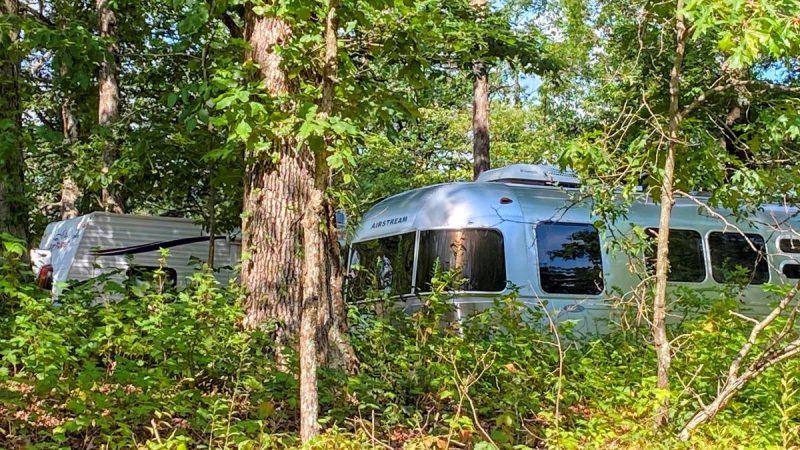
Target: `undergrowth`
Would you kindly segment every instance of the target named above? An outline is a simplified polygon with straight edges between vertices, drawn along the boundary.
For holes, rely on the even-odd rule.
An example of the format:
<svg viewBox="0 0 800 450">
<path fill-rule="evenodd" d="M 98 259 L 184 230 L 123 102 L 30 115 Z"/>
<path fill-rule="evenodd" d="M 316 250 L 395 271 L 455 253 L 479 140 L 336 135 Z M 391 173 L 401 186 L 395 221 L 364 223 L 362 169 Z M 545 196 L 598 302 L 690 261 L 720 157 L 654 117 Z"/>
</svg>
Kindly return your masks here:
<svg viewBox="0 0 800 450">
<path fill-rule="evenodd" d="M 459 323 L 444 320 L 450 316 L 446 275 L 435 278 L 434 291 L 414 314 L 405 314 L 381 303 L 348 311 L 352 341 L 361 363 L 357 374 L 323 370 L 320 385 L 324 434 L 307 447 L 323 449 L 398 448 L 753 448 L 797 446 L 800 419 L 796 361 L 776 368 L 746 388 L 728 408 L 687 443 L 679 443 L 673 437 L 700 401 L 712 397 L 721 373 L 743 340 L 748 327 L 726 313 L 729 304 L 722 302 L 672 327 L 675 343 L 674 392 L 659 392 L 655 387 L 654 357 L 646 330 L 621 328 L 593 338 L 573 336 L 573 323 L 552 324 L 542 309 L 526 307 L 514 294 L 496 299 L 494 306 Z M 121 285 L 106 279 L 66 288 L 55 301 L 33 284 L 13 245 L 3 252 L 0 292 L 0 448 L 297 448 L 298 407 L 296 358 L 289 354 L 290 370 L 277 370 L 269 326 L 254 332 L 242 330 L 242 294 L 235 286 L 219 286 L 209 272 L 199 272 L 183 290 L 167 288 L 157 275 L 149 284 Z M 670 395 L 673 428 L 655 432 L 651 420 L 660 396 Z M 96 302 L 98 288 L 115 297 L 111 302 Z"/>
</svg>

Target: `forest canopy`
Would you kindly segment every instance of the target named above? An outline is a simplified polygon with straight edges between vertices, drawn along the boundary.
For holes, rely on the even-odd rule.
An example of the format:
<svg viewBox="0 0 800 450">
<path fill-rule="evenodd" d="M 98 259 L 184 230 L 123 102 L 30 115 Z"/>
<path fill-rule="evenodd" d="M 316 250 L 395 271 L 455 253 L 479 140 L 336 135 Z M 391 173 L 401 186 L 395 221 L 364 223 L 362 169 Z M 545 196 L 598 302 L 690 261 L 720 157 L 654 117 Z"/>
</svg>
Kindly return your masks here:
<svg viewBox="0 0 800 450">
<path fill-rule="evenodd" d="M 773 252 L 792 256 L 800 197 L 800 4 L 796 0 L 554 1 L 534 0 L 0 0 L 0 374 L 0 447 L 6 448 L 486 448 L 798 447 L 800 440 L 798 285 L 793 269 L 774 266 Z M 354 265 L 349 241 L 370 207 L 396 194 L 439 183 L 470 182 L 489 169 L 520 163 L 544 165 L 576 175 L 581 185 L 568 193 L 591 216 L 563 250 L 541 241 L 535 274 L 553 272 L 546 294 L 592 291 L 610 311 L 602 332 L 585 334 L 582 324 L 560 319 L 552 297 L 532 300 L 501 277 L 500 268 L 512 268 L 507 237 L 493 234 L 496 263 L 466 268 L 462 259 L 490 248 L 464 244 L 471 233 L 419 233 L 359 243 L 365 259 Z M 30 260 L 50 224 L 96 212 L 191 219 L 204 234 L 242 246 L 230 284 L 219 284 L 213 250 L 197 261 L 193 276 L 178 281 L 168 270 L 169 251 L 136 282 L 109 274 L 45 290 Z M 486 309 L 454 321 L 454 299 L 487 272 L 499 294 L 485 297 Z M 718 234 L 695 238 L 672 208 L 689 203 L 701 218 L 720 221 Z M 638 278 L 628 290 L 602 283 L 604 255 L 620 251 L 615 268 Z M 746 232 L 771 210 L 788 217 L 759 240 Z M 711 241 L 742 244 L 740 252 L 706 263 L 702 254 Z M 404 313 L 396 308 L 398 286 L 415 294 L 419 309 Z M 659 219 L 645 227 L 631 219 L 645 202 Z M 730 267 L 703 277 L 707 269 L 753 256 L 756 267 Z M 430 245 L 423 276 L 414 272 L 422 238 Z M 387 272 L 383 257 L 406 279 L 379 286 Z M 680 274 L 717 285 L 705 290 L 675 281 Z M 750 317 L 741 307 L 762 298 L 763 314 Z M 412 290 L 417 279 L 424 280 L 426 291 Z"/>
</svg>

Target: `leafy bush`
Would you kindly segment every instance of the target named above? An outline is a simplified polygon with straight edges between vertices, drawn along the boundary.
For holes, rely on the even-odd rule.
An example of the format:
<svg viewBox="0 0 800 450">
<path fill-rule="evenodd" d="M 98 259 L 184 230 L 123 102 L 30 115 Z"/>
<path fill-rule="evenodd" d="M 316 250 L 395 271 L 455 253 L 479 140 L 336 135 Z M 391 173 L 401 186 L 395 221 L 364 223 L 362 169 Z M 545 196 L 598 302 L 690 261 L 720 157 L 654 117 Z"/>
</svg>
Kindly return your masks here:
<svg viewBox="0 0 800 450">
<path fill-rule="evenodd" d="M 239 325 L 241 317 L 240 296 L 236 289 L 221 289 L 209 273 L 198 273 L 184 291 L 163 290 L 157 282 L 150 287 L 117 285 L 109 281 L 86 283 L 64 291 L 54 302 L 43 292 L 24 290 L 13 296 L 17 301 L 10 316 L 4 317 L 9 330 L 0 350 L 2 357 L 0 403 L 5 423 L 6 445 L 40 442 L 77 447 L 100 444 L 127 448 L 148 439 L 199 439 L 211 443 L 221 440 L 239 442 L 263 431 L 269 422 L 287 420 L 284 406 L 292 403 L 293 377 L 273 371 L 269 342 L 264 332 L 244 332 Z M 118 302 L 99 303 L 95 299 L 99 287 L 118 296 Z M 270 389 L 264 388 L 263 380 L 270 380 Z"/>
<path fill-rule="evenodd" d="M 696 408 L 698 399 L 713 396 L 719 377 L 745 337 L 748 326 L 726 312 L 734 305 L 728 295 L 674 326 L 676 392 L 660 392 L 655 388 L 654 357 L 646 329 L 615 330 L 596 338 L 573 337 L 570 323 L 553 324 L 541 309 L 527 307 L 513 294 L 495 300 L 494 306 L 459 322 L 453 321 L 447 286 L 458 284 L 455 273 L 434 276 L 433 291 L 412 314 L 403 313 L 387 301 L 349 309 L 351 337 L 361 363 L 358 373 L 350 375 L 328 369 L 321 373 L 320 392 L 325 433 L 307 447 L 355 449 L 386 445 L 411 449 L 455 447 L 490 448 L 528 448 L 757 447 L 797 445 L 800 420 L 796 361 L 767 372 L 687 445 L 673 439 L 678 427 Z M 63 448 L 297 448 L 297 355 L 287 354 L 288 370 L 276 369 L 269 327 L 254 332 L 241 329 L 242 296 L 237 286 L 220 287 L 209 272 L 199 272 L 183 290 L 166 289 L 162 274 L 144 285 L 99 280 L 67 288 L 55 301 L 35 287 L 16 247 L 10 244 L 0 255 L 2 311 L 0 353 L 0 447 Z M 656 433 L 650 422 L 659 398 L 670 394 L 674 427 Z M 98 289 L 117 300 L 98 304 Z"/>
<path fill-rule="evenodd" d="M 570 323 L 552 324 L 542 310 L 527 308 L 514 294 L 495 300 L 494 306 L 463 321 L 457 326 L 441 322 L 448 306 L 446 288 L 453 281 L 441 275 L 431 295 L 423 300 L 423 307 L 414 314 L 379 314 L 362 311 L 351 313 L 351 331 L 362 362 L 362 373 L 350 378 L 349 393 L 359 402 L 355 427 L 385 436 L 386 441 L 416 439 L 441 448 L 452 442 L 469 445 L 487 445 L 505 448 L 633 448 L 674 447 L 727 448 L 744 445 L 760 448 L 797 442 L 800 395 L 794 385 L 799 364 L 793 361 L 756 379 L 717 419 L 686 444 L 674 439 L 680 426 L 696 411 L 699 399 L 712 399 L 721 376 L 749 333 L 749 324 L 728 313 L 736 306 L 736 292 L 722 292 L 717 301 L 685 293 L 683 319 L 671 326 L 677 354 L 673 369 L 676 392 L 669 393 L 656 390 L 655 359 L 648 328 L 612 329 L 602 336 L 573 336 Z M 673 406 L 672 426 L 656 432 L 652 419 L 662 397 L 670 395 Z M 386 304 L 374 310 L 386 311 Z"/>
</svg>

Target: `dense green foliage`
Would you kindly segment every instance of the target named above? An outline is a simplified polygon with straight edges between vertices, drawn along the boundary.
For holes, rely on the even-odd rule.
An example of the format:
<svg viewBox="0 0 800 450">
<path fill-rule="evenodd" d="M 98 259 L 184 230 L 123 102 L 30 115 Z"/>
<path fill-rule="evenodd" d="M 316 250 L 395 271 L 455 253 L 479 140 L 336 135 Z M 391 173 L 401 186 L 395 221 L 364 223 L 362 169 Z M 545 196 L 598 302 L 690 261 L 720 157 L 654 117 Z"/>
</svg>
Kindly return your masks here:
<svg viewBox="0 0 800 450">
<path fill-rule="evenodd" d="M 570 79 L 577 89 L 584 89 L 589 93 L 580 97 L 579 106 L 590 120 L 581 123 L 585 131 L 561 156 L 561 161 L 584 174 L 598 200 L 610 200 L 606 187 L 610 184 L 631 190 L 643 184 L 657 199 L 668 140 L 670 95 L 669 79 L 675 58 L 675 16 L 685 14 L 688 40 L 679 77 L 678 107 L 681 140 L 676 162 L 675 189 L 686 193 L 705 192 L 712 194 L 710 202 L 735 209 L 770 202 L 797 203 L 797 198 L 783 197 L 796 183 L 798 147 L 797 87 L 798 29 L 796 18 L 800 8 L 796 2 L 743 2 L 716 0 L 711 1 L 687 1 L 684 10 L 676 11 L 675 3 L 653 4 L 646 2 L 602 2 L 597 12 L 595 26 L 609 32 L 599 43 L 603 50 L 594 56 L 596 63 L 585 66 L 579 75 Z"/>
<path fill-rule="evenodd" d="M 800 397 L 794 379 L 797 362 L 777 368 L 746 388 L 738 400 L 713 423 L 686 444 L 678 445 L 672 429 L 655 432 L 649 422 L 660 394 L 654 387 L 653 351 L 643 338 L 644 328 L 616 329 L 605 336 L 574 339 L 569 322 L 553 328 L 543 310 L 526 308 L 512 295 L 497 299 L 494 307 L 457 325 L 445 320 L 450 307 L 445 287 L 452 283 L 454 274 L 439 274 L 423 308 L 411 315 L 394 312 L 389 303 L 350 309 L 351 331 L 361 364 L 358 374 L 325 371 L 320 382 L 323 418 L 328 430 L 308 448 L 373 448 L 377 443 L 414 448 L 443 448 L 447 442 L 476 448 L 603 447 L 628 448 L 681 446 L 709 448 L 797 446 Z M 54 304 L 20 273 L 13 245 L 3 258 L 3 306 L 0 372 L 0 410 L 2 414 L 0 446 L 39 448 L 103 446 L 110 448 L 295 448 L 298 407 L 295 359 L 289 354 L 287 370 L 275 366 L 268 334 L 240 330 L 241 295 L 235 287 L 218 286 L 209 274 L 200 272 L 182 292 L 163 288 L 157 275 L 149 285 L 104 286 L 119 297 L 115 303 L 98 303 L 93 300 L 98 284 L 90 283 L 68 289 Z M 701 395 L 712 395 L 716 388 L 716 378 L 743 341 L 748 328 L 726 313 L 732 305 L 722 300 L 674 329 L 681 336 L 680 362 L 675 375 Z M 695 399 L 686 390 L 676 393 L 674 416 L 683 420 L 694 411 Z"/>
<path fill-rule="evenodd" d="M 61 218 L 60 202 L 68 179 L 78 185 L 77 213 L 99 210 L 101 191 L 113 186 L 126 200 L 127 212 L 188 217 L 219 233 L 242 227 L 246 149 L 260 159 L 275 159 L 273 141 L 287 136 L 328 158 L 331 201 L 354 222 L 376 201 L 411 188 L 471 178 L 471 70 L 477 60 L 491 68 L 491 158 L 496 166 L 519 162 L 561 164 L 577 171 L 600 219 L 622 217 L 641 190 L 658 199 L 670 126 L 677 126 L 676 195 L 710 192 L 710 202 L 744 216 L 765 201 L 797 207 L 800 159 L 800 4 L 795 0 L 579 1 L 495 0 L 483 16 L 466 0 L 359 0 L 338 2 L 337 66 L 330 114 L 320 115 L 326 1 L 194 0 L 110 2 L 118 20 L 116 36 L 100 37 L 95 2 L 86 0 L 0 1 L 1 67 L 0 93 L 16 92 L 0 119 L 0 162 L 17 150 L 23 158 L 28 228 L 34 246 L 46 224 Z M 613 323 L 603 336 L 576 336 L 568 322 L 553 326 L 543 309 L 526 309 L 513 294 L 496 300 L 496 306 L 457 325 L 448 320 L 447 289 L 457 274 L 438 274 L 435 291 L 414 314 L 397 314 L 389 301 L 351 301 L 347 325 L 360 363 L 355 373 L 323 369 L 319 383 L 324 433 L 310 448 L 445 447 L 489 448 L 800 447 L 800 389 L 796 359 L 777 365 L 744 387 L 739 395 L 685 444 L 674 435 L 702 403 L 712 399 L 753 324 L 730 314 L 739 300 L 733 286 L 711 304 L 702 301 L 668 329 L 674 353 L 671 391 L 656 390 L 652 337 L 646 323 L 624 327 Z M 298 447 L 298 361 L 291 347 L 278 359 L 270 328 L 244 330 L 244 294 L 236 283 L 220 287 L 207 270 L 200 270 L 184 290 L 169 289 L 158 276 L 147 285 L 120 285 L 105 278 L 71 287 L 54 300 L 36 286 L 24 259 L 25 243 L 3 233 L 0 261 L 0 448 L 271 448 Z M 265 93 L 253 60 L 246 60 L 245 12 L 284 19 L 294 30 L 278 51 L 292 87 L 290 96 Z M 119 64 L 120 116 L 111 125 L 98 125 L 98 67 L 113 58 Z M 656 432 L 650 420 L 665 397 L 671 401 L 671 425 Z M 679 73 L 675 73 L 677 18 L 684 18 L 688 35 Z M 102 169 L 102 154 L 110 142 L 119 152 L 108 172 Z M 638 257 L 644 248 L 620 238 L 611 243 Z M 782 317 L 757 339 L 761 345 L 785 323 Z M 77 121 L 77 136 L 67 137 L 66 111 Z M 0 174 L 0 204 L 4 199 L 6 174 Z M 670 79 L 679 80 L 680 90 L 671 98 Z M 778 299 L 782 288 L 766 287 Z M 114 301 L 98 302 L 98 291 Z M 4 7 L 21 4 L 15 15 Z"/>
</svg>

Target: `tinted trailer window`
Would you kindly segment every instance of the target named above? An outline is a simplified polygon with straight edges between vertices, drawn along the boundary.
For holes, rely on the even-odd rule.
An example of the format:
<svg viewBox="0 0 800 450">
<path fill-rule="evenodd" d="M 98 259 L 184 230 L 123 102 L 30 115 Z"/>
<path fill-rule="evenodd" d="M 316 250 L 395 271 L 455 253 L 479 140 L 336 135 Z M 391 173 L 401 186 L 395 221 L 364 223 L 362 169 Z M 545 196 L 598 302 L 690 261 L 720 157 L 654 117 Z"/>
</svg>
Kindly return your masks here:
<svg viewBox="0 0 800 450">
<path fill-rule="evenodd" d="M 393 295 L 410 294 L 414 257 L 415 232 L 352 244 L 350 260 L 350 270 L 348 284 L 348 297 L 356 299 L 366 297 L 370 289 L 385 292 Z"/>
<path fill-rule="evenodd" d="M 780 239 L 779 244 L 780 250 L 785 253 L 800 253 L 800 239 Z"/>
<path fill-rule="evenodd" d="M 744 281 L 750 284 L 763 284 L 769 280 L 769 273 L 765 250 L 765 242 L 763 237 L 757 234 L 747 234 L 743 236 L 738 233 L 711 232 L 708 237 L 713 279 L 720 283 L 734 283 L 738 281 Z M 743 274 L 744 280 L 738 280 L 733 276 L 737 274 Z"/>
<path fill-rule="evenodd" d="M 544 222 L 537 225 L 536 232 L 540 280 L 541 287 L 545 293 L 558 294 L 600 295 L 604 287 L 602 267 L 601 249 L 599 235 L 594 226 L 587 224 Z"/>
<path fill-rule="evenodd" d="M 668 281 L 683 282 L 703 282 L 706 278 L 706 271 L 702 238 L 699 232 L 692 230 L 670 229 L 669 236 L 668 249 L 670 264 L 668 276 Z M 654 238 L 651 246 L 647 252 L 646 258 L 647 268 L 650 273 L 655 273 L 658 229 L 648 227 L 647 232 Z"/>
<path fill-rule="evenodd" d="M 462 229 L 460 230 L 428 230 L 420 232 L 420 238 L 416 285 L 419 291 L 425 292 L 431 290 L 431 280 L 435 262 L 439 261 L 443 272 L 456 268 L 460 269 L 461 276 L 467 280 L 456 289 L 467 291 L 500 292 L 506 288 L 506 271 L 503 236 L 499 231 L 491 229 Z"/>
<path fill-rule="evenodd" d="M 787 264 L 783 266 L 782 271 L 783 275 L 790 279 L 800 279 L 800 264 Z"/>
</svg>

